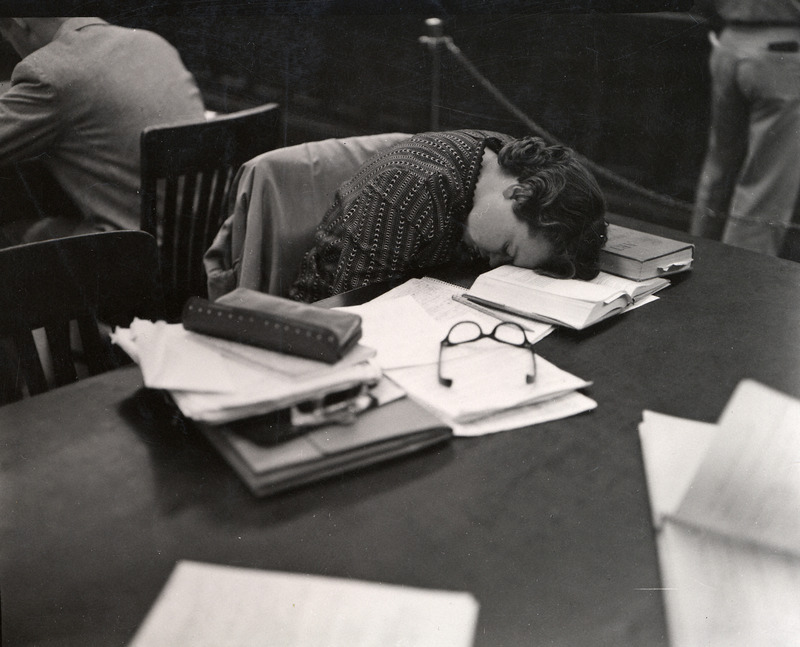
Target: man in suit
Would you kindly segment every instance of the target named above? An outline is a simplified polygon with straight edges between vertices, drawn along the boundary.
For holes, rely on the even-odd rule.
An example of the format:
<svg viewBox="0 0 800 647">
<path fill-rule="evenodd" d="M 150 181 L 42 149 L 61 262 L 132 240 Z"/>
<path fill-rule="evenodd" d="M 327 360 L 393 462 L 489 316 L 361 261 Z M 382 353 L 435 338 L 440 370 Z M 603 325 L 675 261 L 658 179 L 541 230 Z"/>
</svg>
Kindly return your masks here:
<svg viewBox="0 0 800 647">
<path fill-rule="evenodd" d="M 0 97 L 0 164 L 6 165 L 37 158 L 77 207 L 80 215 L 40 217 L 3 226 L 7 237 L 15 243 L 88 232 L 139 228 L 140 134 L 146 126 L 204 119 L 204 105 L 194 78 L 185 68 L 177 51 L 159 36 L 151 32 L 114 26 L 96 17 L 37 17 L 33 18 L 0 18 L 0 33 L 23 59 L 14 67 L 9 88 Z"/>
</svg>

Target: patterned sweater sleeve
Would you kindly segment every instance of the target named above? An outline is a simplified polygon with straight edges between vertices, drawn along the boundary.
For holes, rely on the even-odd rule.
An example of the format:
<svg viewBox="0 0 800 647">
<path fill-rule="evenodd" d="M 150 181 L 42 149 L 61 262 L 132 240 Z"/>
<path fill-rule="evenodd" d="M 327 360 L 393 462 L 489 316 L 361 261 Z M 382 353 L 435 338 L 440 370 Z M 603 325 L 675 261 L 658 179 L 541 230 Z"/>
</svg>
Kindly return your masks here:
<svg viewBox="0 0 800 647">
<path fill-rule="evenodd" d="M 342 248 L 332 282 L 333 294 L 381 281 L 402 276 L 415 266 L 426 239 L 434 235 L 431 214 L 433 206 L 425 179 L 415 174 L 392 169 L 380 175 L 360 190 L 358 196 L 351 204 L 346 214 L 341 237 Z"/>
<path fill-rule="evenodd" d="M 419 266 L 420 254 L 424 252 L 427 243 L 436 239 L 435 201 L 431 198 L 430 179 L 413 172 L 393 167 L 371 177 L 367 183 L 346 185 L 338 193 L 321 229 L 317 233 L 315 246 L 305 258 L 292 297 L 310 301 L 381 281 L 402 276 L 410 270 Z"/>
</svg>

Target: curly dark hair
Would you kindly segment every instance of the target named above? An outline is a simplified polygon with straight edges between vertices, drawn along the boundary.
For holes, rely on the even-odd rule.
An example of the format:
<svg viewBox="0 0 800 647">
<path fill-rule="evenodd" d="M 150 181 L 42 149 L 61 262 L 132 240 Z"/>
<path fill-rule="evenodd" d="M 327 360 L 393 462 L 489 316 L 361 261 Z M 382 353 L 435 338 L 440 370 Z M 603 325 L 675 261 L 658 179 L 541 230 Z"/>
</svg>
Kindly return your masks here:
<svg viewBox="0 0 800 647">
<path fill-rule="evenodd" d="M 598 259 L 600 250 L 607 240 L 606 206 L 605 199 L 596 180 L 584 165 L 579 162 L 571 148 L 559 145 L 548 145 L 539 137 L 526 137 L 507 144 L 498 152 L 498 162 L 502 168 L 517 178 L 517 183 L 509 187 L 503 195 L 513 200 L 514 213 L 529 224 L 533 232 L 541 232 L 554 247 L 555 257 L 545 266 L 537 269 L 542 273 L 561 278 L 593 279 L 598 273 Z"/>
</svg>

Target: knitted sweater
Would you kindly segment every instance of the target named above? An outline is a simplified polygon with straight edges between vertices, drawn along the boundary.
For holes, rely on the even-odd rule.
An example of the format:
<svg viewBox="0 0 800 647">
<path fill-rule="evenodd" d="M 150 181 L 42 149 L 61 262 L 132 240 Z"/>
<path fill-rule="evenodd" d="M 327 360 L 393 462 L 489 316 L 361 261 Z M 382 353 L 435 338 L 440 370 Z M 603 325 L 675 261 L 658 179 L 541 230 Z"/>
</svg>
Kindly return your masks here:
<svg viewBox="0 0 800 647">
<path fill-rule="evenodd" d="M 472 130 L 417 134 L 368 160 L 355 176 L 339 188 L 333 202 L 315 235 L 315 244 L 306 254 L 290 295 L 294 299 L 310 302 L 372 283 L 409 276 L 423 269 L 457 261 L 476 260 L 477 254 L 462 242 L 464 223 L 473 206 L 473 198 L 486 145 L 496 152 L 512 138 L 498 133 Z"/>
</svg>

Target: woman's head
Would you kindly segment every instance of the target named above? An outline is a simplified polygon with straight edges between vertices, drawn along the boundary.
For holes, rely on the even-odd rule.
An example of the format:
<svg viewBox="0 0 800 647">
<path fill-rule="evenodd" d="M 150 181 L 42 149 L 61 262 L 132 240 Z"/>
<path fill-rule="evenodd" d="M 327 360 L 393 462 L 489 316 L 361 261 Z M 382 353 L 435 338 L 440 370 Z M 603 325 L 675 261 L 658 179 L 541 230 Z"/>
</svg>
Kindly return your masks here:
<svg viewBox="0 0 800 647">
<path fill-rule="evenodd" d="M 537 268 L 541 272 L 564 278 L 592 279 L 596 275 L 599 252 L 606 240 L 605 199 L 595 179 L 569 148 L 558 145 L 548 145 L 539 137 L 526 137 L 507 144 L 498 152 L 497 161 L 502 170 L 518 179 L 504 190 L 504 197 L 511 200 L 514 214 L 528 224 L 532 234 L 540 234 L 552 245 L 552 254 L 549 260 Z"/>
</svg>

